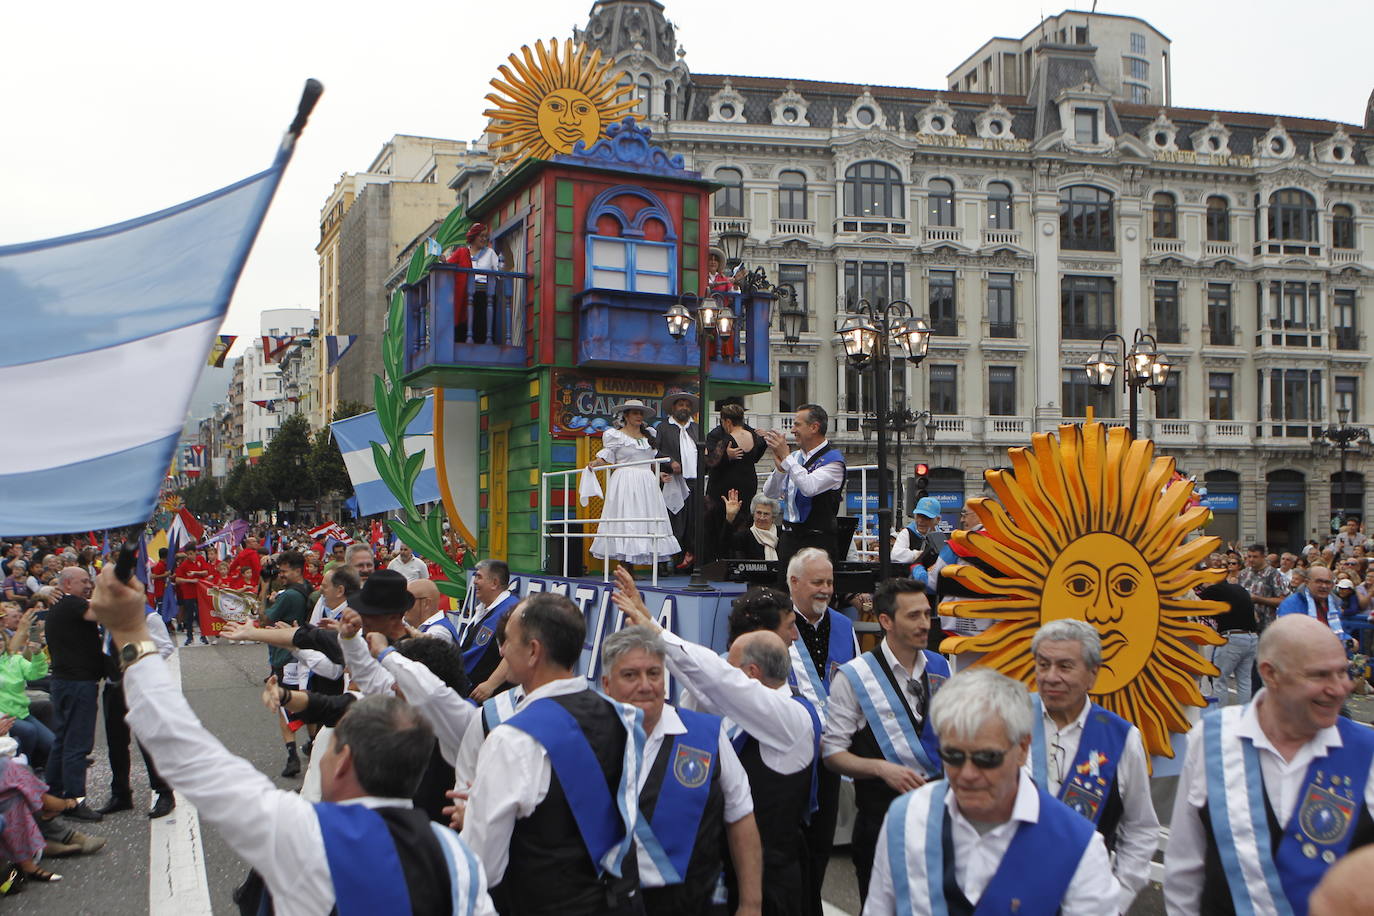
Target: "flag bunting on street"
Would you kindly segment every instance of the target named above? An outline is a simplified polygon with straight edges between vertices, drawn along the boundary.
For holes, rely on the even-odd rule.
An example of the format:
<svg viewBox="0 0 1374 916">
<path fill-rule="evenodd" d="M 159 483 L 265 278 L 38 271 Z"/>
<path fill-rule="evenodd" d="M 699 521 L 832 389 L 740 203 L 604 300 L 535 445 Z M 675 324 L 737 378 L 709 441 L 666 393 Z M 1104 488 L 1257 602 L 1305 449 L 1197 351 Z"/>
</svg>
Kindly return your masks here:
<svg viewBox="0 0 1374 916">
<path fill-rule="evenodd" d="M 237 335 L 226 335 L 220 334 L 211 347 L 207 365 L 211 367 L 222 368 L 229 351 L 237 339 Z"/>
<path fill-rule="evenodd" d="M 248 461 L 250 465 L 256 465 L 259 461 L 263 453 L 263 444 L 260 440 L 246 443 L 246 452 Z"/>
<path fill-rule="evenodd" d="M 381 479 L 373 457 L 372 443 L 386 443 L 376 411 L 333 422 L 331 427 L 353 486 L 360 515 L 373 515 L 400 508 L 400 504 Z M 404 444 L 408 456 L 424 451 L 422 467 L 414 488 L 413 498 L 416 505 L 438 501 L 440 496 L 437 474 L 435 467 L 436 451 L 433 439 L 434 417 L 434 398 L 430 395 L 417 415 L 407 427 Z"/>
<path fill-rule="evenodd" d="M 339 361 L 348 351 L 358 339 L 358 335 L 325 335 L 327 361 L 326 365 L 327 371 L 333 371 Z"/>
<path fill-rule="evenodd" d="M 205 547 L 221 545 L 229 547 L 237 547 L 249 530 L 249 523 L 242 519 L 236 519 L 226 524 L 221 530 L 196 545 L 200 547 Z"/>
<path fill-rule="evenodd" d="M 262 339 L 264 364 L 270 364 L 278 360 L 293 343 L 298 339 L 297 335 L 263 335 Z"/>
<path fill-rule="evenodd" d="M 254 241 L 300 132 L 323 87 L 311 80 L 296 117 L 268 169 L 201 197 L 117 224 L 58 238 L 0 247 L 0 314 L 6 315 L 6 333 L 0 336 L 0 388 L 13 403 L 40 403 L 53 392 L 69 389 L 73 380 L 93 380 L 119 394 L 104 410 L 86 412 L 80 423 L 48 424 L 41 435 L 8 437 L 0 477 L 0 536 L 118 527 L 146 521 L 153 513 L 162 480 L 174 456 L 190 400 Z"/>
</svg>

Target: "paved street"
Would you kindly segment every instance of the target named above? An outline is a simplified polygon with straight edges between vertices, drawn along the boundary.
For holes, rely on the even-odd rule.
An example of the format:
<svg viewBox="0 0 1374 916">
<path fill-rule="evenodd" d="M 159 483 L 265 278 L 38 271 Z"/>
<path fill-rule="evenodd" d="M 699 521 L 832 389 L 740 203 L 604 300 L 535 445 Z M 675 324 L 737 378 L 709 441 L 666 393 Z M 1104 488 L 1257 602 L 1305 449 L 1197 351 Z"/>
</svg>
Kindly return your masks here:
<svg viewBox="0 0 1374 916">
<path fill-rule="evenodd" d="M 155 823 L 147 820 L 148 790 L 141 759 L 134 753 L 134 790 L 143 796 L 137 811 L 121 813 L 89 826 L 88 832 L 110 838 L 107 847 L 96 855 L 47 862 L 64 877 L 57 885 L 30 885 L 23 894 L 6 902 L 5 911 L 17 914 L 91 914 L 95 916 L 199 916 L 235 913 L 230 893 L 246 872 L 246 866 L 230 852 L 213 829 L 200 830 L 197 819 L 182 800 L 173 815 Z M 259 646 L 222 644 L 206 647 L 197 645 L 178 651 L 177 660 L 184 690 L 198 716 L 234 752 L 247 758 L 283 787 L 295 788 L 299 781 L 277 779 L 284 758 L 269 716 L 259 703 L 260 683 L 266 669 L 265 650 Z M 857 890 L 847 848 L 838 851 L 827 874 L 825 897 L 831 914 L 858 914 Z M 100 729 L 88 786 L 92 803 L 98 806 L 107 799 L 109 778 L 103 734 Z M 1164 912 L 1158 888 L 1153 886 L 1143 892 L 1130 916 L 1156 916 Z M 1374 699 L 1354 697 L 1352 711 L 1363 722 L 1374 718 Z M 1160 780 L 1156 787 L 1158 805 L 1166 814 L 1172 798 L 1172 781 Z"/>
</svg>

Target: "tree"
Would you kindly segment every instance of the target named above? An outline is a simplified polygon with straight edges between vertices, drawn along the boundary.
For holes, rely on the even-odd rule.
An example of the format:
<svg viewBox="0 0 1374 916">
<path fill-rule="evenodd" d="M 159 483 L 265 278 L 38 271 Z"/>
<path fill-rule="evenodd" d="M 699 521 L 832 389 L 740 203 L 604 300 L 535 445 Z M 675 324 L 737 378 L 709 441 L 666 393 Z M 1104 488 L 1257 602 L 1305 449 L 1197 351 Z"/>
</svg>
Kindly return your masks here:
<svg viewBox="0 0 1374 916">
<path fill-rule="evenodd" d="M 224 510 L 225 502 L 220 487 L 212 477 L 202 475 L 182 491 L 183 502 L 189 510 L 198 515 L 218 515 Z"/>
<path fill-rule="evenodd" d="M 244 459 L 240 459 L 228 475 L 222 492 L 224 500 L 241 515 L 248 516 L 255 511 L 273 509 L 272 496 L 265 484 L 258 466 L 251 465 Z"/>
<path fill-rule="evenodd" d="M 330 429 L 326 427 L 316 431 L 311 442 L 310 465 L 319 495 L 323 496 L 332 493 L 350 493 L 352 486 L 341 453 L 333 439 Z M 371 408 L 360 402 L 345 401 L 340 403 L 334 412 L 332 420 L 337 421 L 368 412 Z"/>
<path fill-rule="evenodd" d="M 293 414 L 284 419 L 265 451 L 258 469 L 264 484 L 276 502 L 294 502 L 298 500 L 313 500 L 316 495 L 316 486 L 309 466 L 310 444 L 309 423 L 302 414 Z"/>
</svg>

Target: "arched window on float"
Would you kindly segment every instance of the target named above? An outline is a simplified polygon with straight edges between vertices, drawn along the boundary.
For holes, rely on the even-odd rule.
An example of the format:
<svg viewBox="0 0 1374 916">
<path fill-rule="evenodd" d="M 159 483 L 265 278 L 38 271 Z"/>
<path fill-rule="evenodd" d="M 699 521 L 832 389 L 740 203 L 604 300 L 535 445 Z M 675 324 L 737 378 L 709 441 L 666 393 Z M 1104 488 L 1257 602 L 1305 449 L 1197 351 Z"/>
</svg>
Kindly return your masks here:
<svg viewBox="0 0 1374 916">
<path fill-rule="evenodd" d="M 645 189 L 631 186 L 620 186 L 605 190 L 594 199 L 588 209 L 587 224 L 587 287 L 592 288 L 672 295 L 677 294 L 677 238 L 669 211 L 658 198 Z"/>
</svg>

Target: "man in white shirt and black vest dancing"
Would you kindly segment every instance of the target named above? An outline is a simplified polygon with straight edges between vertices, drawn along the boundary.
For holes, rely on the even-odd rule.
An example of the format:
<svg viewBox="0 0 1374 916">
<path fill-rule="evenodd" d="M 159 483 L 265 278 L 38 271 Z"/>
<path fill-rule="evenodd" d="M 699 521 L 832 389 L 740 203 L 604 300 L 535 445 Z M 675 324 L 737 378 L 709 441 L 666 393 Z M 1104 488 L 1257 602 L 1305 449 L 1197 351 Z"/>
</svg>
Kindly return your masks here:
<svg viewBox="0 0 1374 916">
<path fill-rule="evenodd" d="M 837 540 L 836 518 L 839 512 L 846 471 L 843 455 L 827 440 L 828 416 L 823 407 L 809 403 L 798 410 L 792 424 L 792 432 L 800 450 L 792 452 L 782 433 L 776 430 L 763 431 L 762 435 L 774 460 L 775 469 L 765 481 L 763 495 L 782 501 L 783 515 L 777 551 L 779 562 L 786 565 L 793 554 L 806 547 L 816 547 L 826 551 L 833 560 L 843 559 Z"/>
<path fill-rule="evenodd" d="M 940 776 L 939 743 L 929 719 L 929 701 L 951 674 L 945 658 L 926 649 L 931 626 L 931 608 L 923 584 L 909 578 L 886 580 L 874 592 L 874 609 L 885 636 L 877 648 L 843 665 L 832 683 L 822 747 L 823 762 L 830 771 L 853 778 L 857 811 L 851 842 L 851 854 L 855 866 L 861 902 L 867 895 L 876 844 L 886 811 L 894 799 Z"/>
<path fill-rule="evenodd" d="M 645 626 L 629 626 L 606 637 L 602 650 L 602 690 L 613 699 L 636 706 L 643 712 L 646 739 L 639 791 L 641 816 L 635 842 L 646 916 L 685 916 L 710 913 L 753 914 L 760 913 L 762 855 L 748 780 L 719 716 L 679 708 L 665 702 L 664 644 L 655 632 Z M 723 875 L 723 858 L 728 846 L 735 882 L 735 906 L 720 910 L 727 903 Z"/>
<path fill-rule="evenodd" d="M 1349 851 L 1374 842 L 1374 731 L 1339 715 L 1352 687 L 1344 648 L 1325 622 L 1298 614 L 1280 617 L 1263 630 L 1256 655 L 1264 687 L 1246 706 L 1213 707 L 1191 731 L 1176 794 L 1165 861 L 1164 897 L 1169 914 L 1283 913 L 1307 916 L 1309 897 L 1330 866 Z"/>
<path fill-rule="evenodd" d="M 1032 710 L 1025 686 L 987 668 L 974 668 L 951 677 L 930 702 L 931 722 L 939 739 L 945 779 L 931 781 L 893 801 L 880 832 L 864 914 L 870 916 L 994 913 L 1012 913 L 1022 916 L 1098 916 L 1115 911 L 1117 890 L 1102 838 L 1084 818 L 1037 786 L 1023 771 L 1032 736 Z"/>
<path fill-rule="evenodd" d="M 1152 800 L 1147 761 L 1139 730 L 1132 724 L 1089 700 L 1088 694 L 1095 683 L 1102 663 L 1101 640 L 1095 628 L 1082 620 L 1062 619 L 1043 624 L 1032 640 L 1037 692 L 1033 699 L 1034 707 L 1032 749 L 1029 771 L 1037 784 L 1094 823 L 1114 861 L 1114 871 L 1119 889 L 1117 912 L 1125 914 L 1148 878 L 1150 864 L 1159 841 L 1160 827 Z"/>
<path fill-rule="evenodd" d="M 473 690 L 472 697 L 479 703 L 508 688 L 508 667 L 503 665 L 499 648 L 495 635 L 503 620 L 519 603 L 519 597 L 510 592 L 510 571 L 506 562 L 488 558 L 478 562 L 471 579 L 476 603 L 472 620 L 466 624 L 457 642 L 463 653 L 465 671 Z"/>
<path fill-rule="evenodd" d="M 473 852 L 450 829 L 433 823 L 410 802 L 433 746 L 433 732 L 417 712 L 395 696 L 372 696 L 355 703 L 339 722 L 321 756 L 323 803 L 311 803 L 294 792 L 280 790 L 249 762 L 233 755 L 200 724 L 180 691 L 174 686 L 148 630 L 143 585 L 122 583 L 108 563 L 91 604 L 96 616 L 119 648 L 131 731 L 153 756 L 166 783 L 195 806 L 201 819 L 218 829 L 231 849 L 251 865 L 256 875 L 243 888 L 259 899 L 270 894 L 270 910 L 282 916 L 325 916 L 337 907 L 340 913 L 420 912 L 474 916 L 493 914 L 482 867 Z M 239 904 L 249 912 L 270 911 L 249 899 Z"/>
<path fill-rule="evenodd" d="M 821 725 L 812 703 L 788 686 L 790 663 L 785 642 L 774 632 L 762 630 L 742 634 L 731 643 L 727 661 L 709 649 L 662 630 L 643 604 L 632 578 L 618 569 L 615 602 L 630 622 L 659 632 L 669 669 L 711 712 L 727 717 L 732 740 L 748 778 L 763 852 L 763 915 L 768 916 L 803 916 L 812 910 L 806 879 L 806 851 L 802 825 L 815 805 L 815 772 Z M 771 594 L 781 605 L 787 599 L 772 590 L 758 589 L 746 596 L 765 601 Z"/>
<path fill-rule="evenodd" d="M 514 681 L 526 692 L 519 711 L 491 730 L 481 748 L 464 820 L 463 837 L 482 859 L 499 912 L 506 916 L 634 916 L 643 912 L 633 840 L 637 822 L 642 713 L 634 707 L 614 702 L 591 690 L 586 678 L 574 672 L 586 636 L 584 616 L 567 597 L 552 593 L 530 595 L 508 618 L 502 651 Z"/>
</svg>

